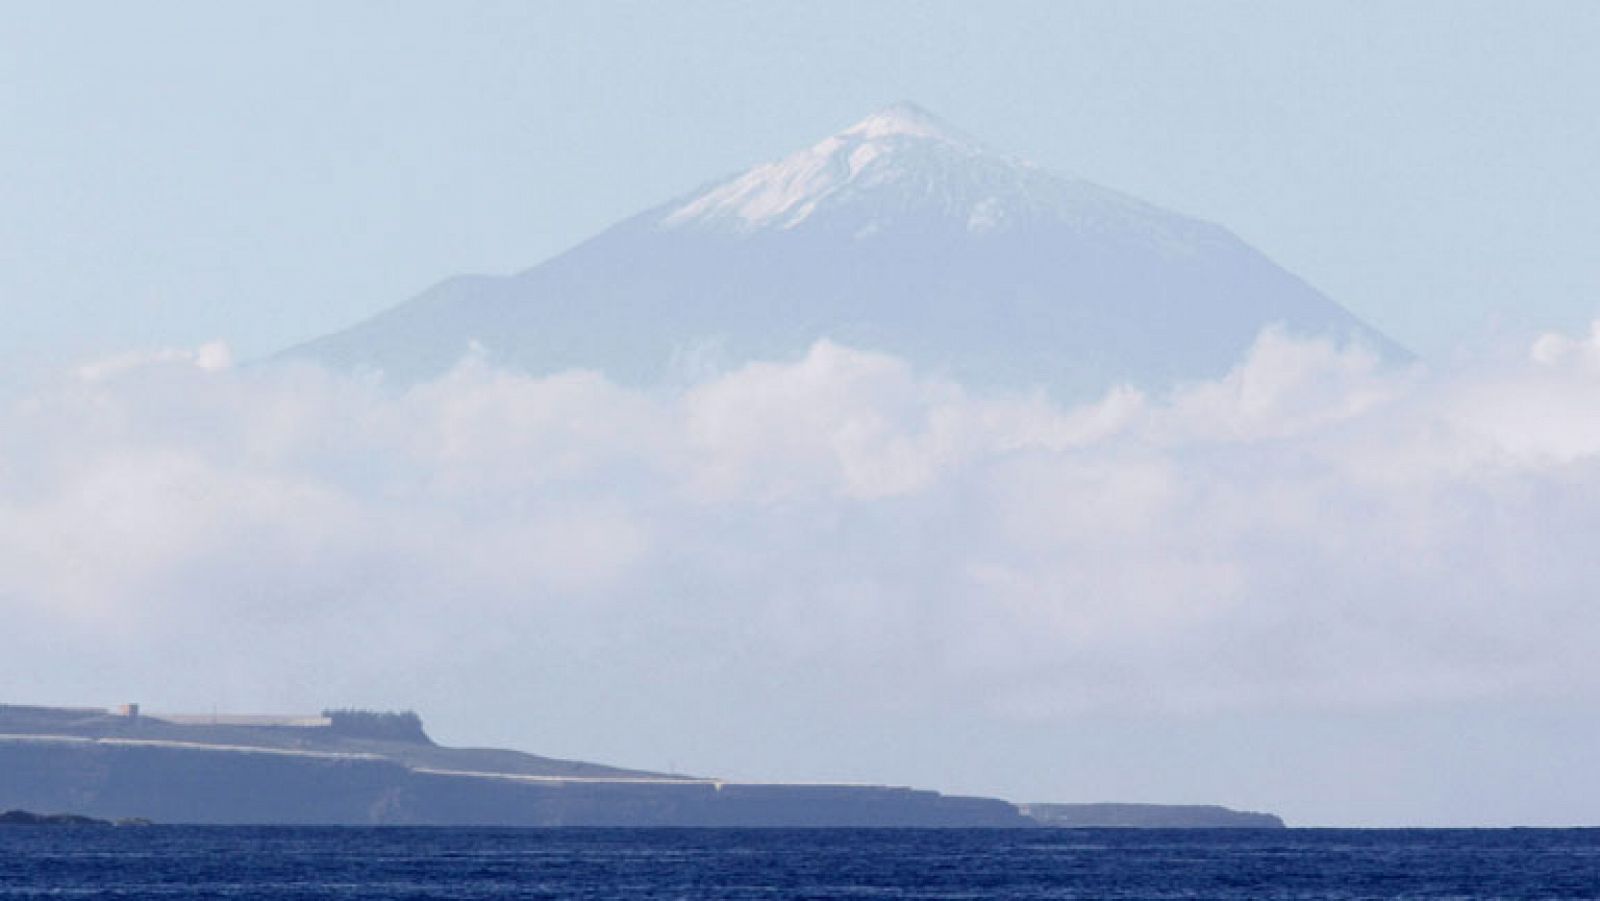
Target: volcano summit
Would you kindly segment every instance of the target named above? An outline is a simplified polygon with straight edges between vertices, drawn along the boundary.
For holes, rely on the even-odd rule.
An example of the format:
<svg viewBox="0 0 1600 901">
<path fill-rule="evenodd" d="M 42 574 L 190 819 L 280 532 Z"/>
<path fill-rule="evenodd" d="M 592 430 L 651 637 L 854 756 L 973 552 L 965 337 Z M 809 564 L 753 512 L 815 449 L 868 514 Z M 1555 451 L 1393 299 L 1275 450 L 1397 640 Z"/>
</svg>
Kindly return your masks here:
<svg viewBox="0 0 1600 901">
<path fill-rule="evenodd" d="M 573 368 L 594 369 L 624 383 L 655 384 L 759 359 L 792 359 L 820 339 L 902 356 L 923 371 L 975 385 L 1047 389 L 1060 398 L 1078 398 L 1120 383 L 1158 390 L 1180 381 L 1219 376 L 1237 362 L 1263 328 L 1278 326 L 1295 335 L 1361 342 L 1385 359 L 1403 359 L 1407 352 L 1217 225 L 1179 215 L 1085 181 L 1062 177 L 989 149 L 910 103 L 886 108 L 804 150 L 639 214 L 516 276 L 457 276 L 365 322 L 283 352 L 343 369 L 376 370 L 400 384 L 441 374 L 477 346 L 497 363 L 540 374 Z"/>
</svg>

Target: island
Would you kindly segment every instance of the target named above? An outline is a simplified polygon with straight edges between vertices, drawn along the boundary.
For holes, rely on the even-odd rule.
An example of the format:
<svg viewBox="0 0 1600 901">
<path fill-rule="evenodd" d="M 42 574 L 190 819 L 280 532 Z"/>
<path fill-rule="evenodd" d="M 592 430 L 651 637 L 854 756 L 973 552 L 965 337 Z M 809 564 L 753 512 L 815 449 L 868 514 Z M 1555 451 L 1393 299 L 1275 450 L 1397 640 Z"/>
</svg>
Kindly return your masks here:
<svg viewBox="0 0 1600 901">
<path fill-rule="evenodd" d="M 0 826 L 109 826 L 114 825 L 111 821 L 71 814 L 43 814 L 22 810 L 8 810 L 0 813 Z"/>
<path fill-rule="evenodd" d="M 275 716 L 145 713 L 132 704 L 113 709 L 0 706 L 0 807 L 74 811 L 92 817 L 200 824 L 373 824 L 559 827 L 1024 827 L 1036 824 L 1003 799 L 953 796 L 902 786 L 836 783 L 762 783 L 632 770 L 498 749 L 450 748 L 434 743 L 415 714 L 332 709 L 317 715 Z"/>
<path fill-rule="evenodd" d="M 1176 805 L 1109 803 L 1039 803 L 1020 805 L 1020 811 L 1043 826 L 1059 828 L 1176 829 L 1282 829 L 1286 826 L 1281 818 L 1273 814 L 1232 810 L 1218 805 Z"/>
<path fill-rule="evenodd" d="M 871 784 L 755 782 L 620 768 L 501 749 L 445 747 L 434 742 L 415 713 L 335 709 L 312 715 L 267 715 L 147 713 L 128 703 L 115 708 L 0 705 L 0 809 L 56 810 L 106 820 L 196 824 L 345 824 L 540 827 L 894 827 L 899 828 L 1212 827 L 1232 818 L 1277 818 L 1214 808 L 1147 808 L 1136 805 L 1016 805 L 998 798 L 958 796 L 904 786 Z M 1234 825 L 1267 825 L 1243 819 Z"/>
</svg>

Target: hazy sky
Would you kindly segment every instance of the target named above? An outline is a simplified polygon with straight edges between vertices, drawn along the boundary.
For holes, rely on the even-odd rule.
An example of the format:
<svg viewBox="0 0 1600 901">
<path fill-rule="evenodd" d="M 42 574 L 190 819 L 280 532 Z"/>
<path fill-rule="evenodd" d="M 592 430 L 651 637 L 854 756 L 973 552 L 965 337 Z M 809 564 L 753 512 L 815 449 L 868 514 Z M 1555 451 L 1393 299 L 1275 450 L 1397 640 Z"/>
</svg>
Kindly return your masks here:
<svg viewBox="0 0 1600 901">
<path fill-rule="evenodd" d="M 342 703 L 418 707 L 442 740 L 743 778 L 885 780 L 1034 800 L 1219 802 L 1274 810 L 1301 824 L 1594 824 L 1600 748 L 1600 561 L 1600 253 L 1600 7 L 1593 4 L 278 3 L 4 4 L 0 43 L 0 680 L 7 701 L 295 711 Z M 1082 407 L 952 385 L 869 349 L 818 343 L 804 358 L 751 364 L 673 392 L 626 388 L 582 372 L 532 379 L 476 361 L 404 393 L 319 369 L 230 366 L 378 312 L 452 273 L 521 270 L 644 207 L 801 146 L 906 97 L 1000 148 L 1227 227 L 1424 357 L 1416 368 L 1388 370 L 1360 351 L 1268 332 L 1229 376 L 1156 398 L 1119 390 Z"/>
<path fill-rule="evenodd" d="M 246 358 L 328 331 L 395 303 L 453 272 L 510 272 L 536 263 L 628 214 L 758 161 L 798 149 L 895 99 L 913 99 L 997 147 L 1226 226 L 1399 340 L 1432 357 L 1499 333 L 1582 326 L 1600 307 L 1600 180 L 1587 176 L 1600 152 L 1600 10 L 1590 3 L 686 3 L 6 3 L 0 50 L 0 346 L 11 367 L 134 346 L 225 339 Z"/>
</svg>

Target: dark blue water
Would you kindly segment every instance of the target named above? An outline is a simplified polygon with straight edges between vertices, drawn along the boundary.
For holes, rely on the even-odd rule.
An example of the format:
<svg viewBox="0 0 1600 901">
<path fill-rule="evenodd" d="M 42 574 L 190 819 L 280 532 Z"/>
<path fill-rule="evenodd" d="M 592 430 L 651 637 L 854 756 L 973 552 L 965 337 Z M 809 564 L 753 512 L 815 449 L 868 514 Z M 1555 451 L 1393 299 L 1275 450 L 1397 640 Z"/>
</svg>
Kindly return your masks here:
<svg viewBox="0 0 1600 901">
<path fill-rule="evenodd" d="M 0 898 L 66 897 L 121 898 L 488 899 L 912 899 L 1600 899 L 1600 830 L 1182 832 L 1178 831 L 549 831 L 429 829 L 168 827 L 83 829 L 13 827 L 0 829 Z"/>
</svg>

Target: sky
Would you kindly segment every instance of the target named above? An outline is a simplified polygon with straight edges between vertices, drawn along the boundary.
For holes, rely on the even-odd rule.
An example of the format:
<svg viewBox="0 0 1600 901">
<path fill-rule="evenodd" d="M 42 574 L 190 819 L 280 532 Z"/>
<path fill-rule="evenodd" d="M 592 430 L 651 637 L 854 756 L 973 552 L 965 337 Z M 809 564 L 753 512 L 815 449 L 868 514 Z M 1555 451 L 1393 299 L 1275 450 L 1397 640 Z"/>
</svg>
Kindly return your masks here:
<svg viewBox="0 0 1600 901">
<path fill-rule="evenodd" d="M 879 780 L 1024 799 L 1214 802 L 1274 811 L 1301 825 L 1592 825 L 1600 788 L 1587 762 L 1600 747 L 1590 536 L 1600 532 L 1600 222 L 1599 11 L 1592 4 L 600 4 L 8 4 L 0 42 L 0 577 L 0 683 L 21 702 L 279 710 L 358 704 L 418 708 L 440 740 L 741 778 Z M 1230 375 L 1162 397 L 1121 390 L 1076 406 L 954 385 L 873 350 L 820 343 L 801 359 L 755 363 L 668 394 L 624 387 L 583 371 L 532 379 L 471 358 L 444 378 L 397 394 L 340 373 L 236 365 L 360 320 L 456 273 L 523 270 L 639 209 L 803 146 L 896 99 L 912 99 L 996 147 L 1220 224 L 1419 354 L 1417 365 L 1392 370 L 1357 350 L 1266 332 Z"/>
<path fill-rule="evenodd" d="M 1600 185 L 1582 175 L 1600 150 L 1600 64 L 1588 50 L 1600 36 L 1600 14 L 1588 3 L 1305 3 L 901 3 L 345 3 L 8 4 L 0 46 L 0 274 L 1 350 L 12 370 L 140 345 L 225 339 L 247 359 L 352 323 L 457 272 L 512 273 L 541 261 L 633 212 L 808 144 L 895 100 L 912 99 L 995 147 L 1225 226 L 1403 343 L 1433 359 L 1506 333 L 1581 327 L 1600 307 Z"/>
</svg>

